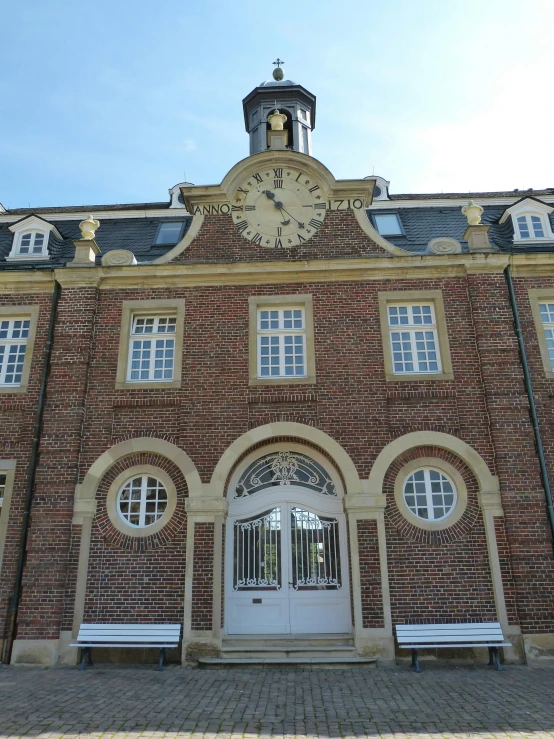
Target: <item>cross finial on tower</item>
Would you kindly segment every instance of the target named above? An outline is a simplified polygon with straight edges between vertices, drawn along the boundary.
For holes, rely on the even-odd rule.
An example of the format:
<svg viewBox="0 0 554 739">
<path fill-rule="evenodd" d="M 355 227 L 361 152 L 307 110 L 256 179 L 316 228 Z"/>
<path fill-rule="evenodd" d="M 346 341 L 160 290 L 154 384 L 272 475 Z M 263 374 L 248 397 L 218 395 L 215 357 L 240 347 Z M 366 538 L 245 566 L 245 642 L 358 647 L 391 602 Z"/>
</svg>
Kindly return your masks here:
<svg viewBox="0 0 554 739">
<path fill-rule="evenodd" d="M 277 67 L 273 71 L 273 77 L 276 81 L 280 82 L 279 81 L 283 80 L 284 74 L 283 70 L 281 68 L 281 64 L 282 66 L 285 62 L 278 57 L 276 61 L 272 63 Z"/>
</svg>

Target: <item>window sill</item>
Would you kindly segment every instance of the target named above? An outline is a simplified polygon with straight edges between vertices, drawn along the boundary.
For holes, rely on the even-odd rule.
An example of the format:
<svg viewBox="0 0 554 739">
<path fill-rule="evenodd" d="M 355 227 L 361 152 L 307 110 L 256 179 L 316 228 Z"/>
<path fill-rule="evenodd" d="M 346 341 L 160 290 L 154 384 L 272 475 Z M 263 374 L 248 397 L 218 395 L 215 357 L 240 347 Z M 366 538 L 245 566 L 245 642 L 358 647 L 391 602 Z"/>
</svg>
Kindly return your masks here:
<svg viewBox="0 0 554 739">
<path fill-rule="evenodd" d="M 414 382 L 433 380 L 440 381 L 451 381 L 455 378 L 453 373 L 413 373 L 411 374 L 386 374 L 386 382 L 400 381 L 403 382 L 409 381 Z"/>
<path fill-rule="evenodd" d="M 519 239 L 514 238 L 513 241 L 514 245 L 521 245 L 532 244 L 539 243 L 537 244 L 546 243 L 550 243 L 554 240 L 554 236 L 545 236 L 547 237 L 533 238 L 522 238 L 524 239 L 518 238 Z"/>
<path fill-rule="evenodd" d="M 10 255 L 5 257 L 6 262 L 29 261 L 51 261 L 49 255 Z"/>
<path fill-rule="evenodd" d="M 0 385 L 0 394 L 7 393 L 23 393 L 27 392 L 28 387 L 27 385 L 13 386 L 6 386 Z"/>
<path fill-rule="evenodd" d="M 315 376 L 308 376 L 299 378 L 296 377 L 292 378 L 286 378 L 282 377 L 276 378 L 249 378 L 249 386 L 259 386 L 264 385 L 268 386 L 279 385 L 292 385 L 315 384 L 316 380 Z"/>
<path fill-rule="evenodd" d="M 118 390 L 133 390 L 156 389 L 181 388 L 181 380 L 178 379 L 170 381 L 136 382 L 116 382 L 115 387 Z"/>
</svg>

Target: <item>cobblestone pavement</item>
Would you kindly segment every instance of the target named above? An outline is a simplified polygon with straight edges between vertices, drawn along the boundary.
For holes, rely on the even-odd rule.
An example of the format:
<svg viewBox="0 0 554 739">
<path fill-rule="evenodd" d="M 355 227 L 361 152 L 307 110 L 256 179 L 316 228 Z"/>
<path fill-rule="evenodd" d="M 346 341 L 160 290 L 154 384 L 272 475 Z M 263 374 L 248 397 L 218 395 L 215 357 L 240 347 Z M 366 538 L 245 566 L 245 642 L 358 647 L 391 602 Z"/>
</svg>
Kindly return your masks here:
<svg viewBox="0 0 554 739">
<path fill-rule="evenodd" d="M 489 739 L 554 737 L 554 667 L 507 666 L 503 674 L 483 667 L 426 666 L 419 676 L 404 666 L 395 669 L 298 671 L 244 670 L 206 671 L 168 667 L 162 674 L 147 666 L 96 666 L 82 673 L 74 668 L 0 668 L 0 737 L 16 737 L 116 739 L 171 739 L 237 739 L 241 737 L 335 737 L 343 739 L 376 735 L 392 739 L 415 739 L 423 734 L 434 739 Z"/>
</svg>

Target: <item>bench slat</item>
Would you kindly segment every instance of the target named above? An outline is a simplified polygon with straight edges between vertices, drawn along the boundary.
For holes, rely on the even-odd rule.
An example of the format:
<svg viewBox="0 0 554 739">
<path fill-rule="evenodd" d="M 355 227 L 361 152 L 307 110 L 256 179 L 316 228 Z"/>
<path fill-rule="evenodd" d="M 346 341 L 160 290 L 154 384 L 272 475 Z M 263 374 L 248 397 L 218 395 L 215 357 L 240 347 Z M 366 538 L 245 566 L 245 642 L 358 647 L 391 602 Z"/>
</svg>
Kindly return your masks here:
<svg viewBox="0 0 554 739">
<path fill-rule="evenodd" d="M 512 646 L 512 643 L 501 641 L 503 642 L 469 643 L 465 643 L 461 644 L 457 643 L 429 644 L 423 644 L 419 642 L 407 644 L 399 644 L 399 648 L 406 649 L 430 648 L 457 647 L 463 646 L 464 647 L 489 647 L 487 646 L 495 647 Z"/>
<path fill-rule="evenodd" d="M 415 643 L 422 644 L 438 643 L 436 644 L 447 643 L 452 643 L 462 645 L 471 641 L 478 644 L 493 643 L 504 641 L 504 636 L 480 639 L 469 638 L 457 639 L 450 636 L 440 636 L 437 635 L 420 638 L 417 637 L 413 638 L 398 639 L 399 644 Z"/>
<path fill-rule="evenodd" d="M 86 631 L 90 630 L 95 631 L 149 631 L 171 631 L 180 630 L 182 624 L 81 624 L 78 631 Z"/>
<path fill-rule="evenodd" d="M 88 642 L 85 641 L 71 644 L 69 645 L 73 647 L 114 647 L 137 648 L 146 648 L 150 647 L 158 649 L 161 648 L 172 648 L 178 646 L 178 641 L 163 643 L 150 643 L 146 642 L 142 643 L 118 643 Z"/>
<path fill-rule="evenodd" d="M 126 629 L 102 629 L 100 632 L 95 629 L 79 629 L 79 634 L 129 634 L 130 636 L 134 636 L 138 634 L 152 634 L 156 635 L 179 634 L 181 629 L 133 629 L 131 632 Z"/>
<path fill-rule="evenodd" d="M 494 628 L 501 630 L 501 626 L 499 622 L 484 622 L 482 623 L 455 623 L 433 624 L 397 624 L 395 627 L 397 632 L 409 629 L 414 630 L 433 630 L 437 631 L 446 629 L 453 630 L 459 629 L 470 630 L 478 630 Z"/>
<path fill-rule="evenodd" d="M 121 624 L 92 624 L 81 624 L 76 642 L 73 646 L 92 647 L 96 646 L 113 647 L 153 647 L 160 648 L 177 646 L 180 640 L 181 624 Z"/>
<path fill-rule="evenodd" d="M 396 635 L 398 639 L 410 638 L 426 638 L 429 636 L 451 636 L 462 639 L 467 638 L 473 638 L 477 639 L 486 638 L 489 636 L 502 638 L 502 631 L 492 630 L 476 632 L 466 632 L 441 630 L 437 632 L 429 631 L 422 632 L 412 631 L 402 632 Z"/>
<path fill-rule="evenodd" d="M 106 642 L 111 643 L 122 642 L 131 644 L 132 643 L 153 643 L 151 644 L 164 643 L 170 641 L 175 642 L 179 642 L 179 635 L 172 639 L 171 637 L 165 636 L 154 637 L 145 635 L 137 636 L 128 636 L 121 634 L 119 635 L 109 636 L 100 636 L 96 638 L 88 636 L 81 636 L 77 638 L 77 642 L 88 642 L 93 643 Z"/>
</svg>

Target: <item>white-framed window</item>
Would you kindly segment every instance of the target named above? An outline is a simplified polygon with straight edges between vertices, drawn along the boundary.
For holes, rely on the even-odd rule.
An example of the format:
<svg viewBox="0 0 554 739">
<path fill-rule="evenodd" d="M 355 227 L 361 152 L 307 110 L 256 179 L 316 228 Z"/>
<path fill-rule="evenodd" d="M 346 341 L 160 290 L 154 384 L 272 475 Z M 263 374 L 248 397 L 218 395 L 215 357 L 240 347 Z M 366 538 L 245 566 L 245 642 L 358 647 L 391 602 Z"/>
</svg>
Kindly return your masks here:
<svg viewBox="0 0 554 739">
<path fill-rule="evenodd" d="M 16 236 L 17 244 L 16 242 L 15 254 L 22 256 L 47 256 L 48 254 L 47 247 L 49 234 L 47 234 L 41 231 L 27 231 Z"/>
<path fill-rule="evenodd" d="M 175 337 L 177 320 L 176 316 L 136 315 L 132 315 L 128 363 L 127 382 L 171 382 L 174 378 L 176 341 Z"/>
<path fill-rule="evenodd" d="M 51 233 L 57 240 L 63 240 L 62 236 L 54 224 L 48 222 L 36 215 L 31 215 L 9 226 L 8 230 L 12 232 L 13 236 L 12 246 L 10 252 L 6 257 L 6 261 L 49 260 L 48 246 Z"/>
<path fill-rule="evenodd" d="M 379 234 L 383 236 L 404 235 L 404 230 L 403 230 L 399 215 L 395 213 L 391 214 L 380 214 L 374 213 L 372 216 L 376 228 Z"/>
<path fill-rule="evenodd" d="M 31 324 L 31 318 L 0 318 L 0 387 L 17 387 L 21 385 L 24 368 L 25 357 Z"/>
<path fill-rule="evenodd" d="M 303 307 L 269 308 L 258 308 L 257 319 L 257 335 L 258 378 L 299 378 L 307 376 L 306 348 L 306 328 L 305 311 Z"/>
<path fill-rule="evenodd" d="M 163 483 L 155 477 L 146 474 L 133 477 L 122 486 L 117 496 L 117 511 L 122 520 L 129 525 L 140 528 L 145 528 L 154 524 L 162 517 L 168 507 L 168 493 Z"/>
<path fill-rule="evenodd" d="M 438 373 L 442 372 L 434 304 L 387 304 L 387 310 L 392 360 L 393 374 Z"/>
<path fill-rule="evenodd" d="M 550 361 L 551 369 L 554 370 L 554 302 L 541 302 L 539 305 L 540 313 L 548 354 Z"/>
<path fill-rule="evenodd" d="M 524 239 L 544 239 L 546 235 L 545 232 L 545 225 L 542 216 L 530 214 L 517 215 L 516 222 L 518 233 L 515 238 Z"/>
<path fill-rule="evenodd" d="M 444 472 L 430 468 L 424 468 L 412 472 L 405 481 L 403 491 L 404 501 L 409 510 L 418 518 L 428 521 L 440 521 L 450 515 L 456 506 L 457 498 L 457 493 L 454 483 Z"/>
</svg>

